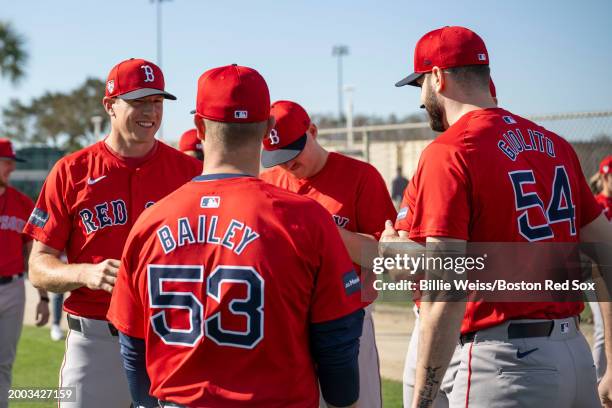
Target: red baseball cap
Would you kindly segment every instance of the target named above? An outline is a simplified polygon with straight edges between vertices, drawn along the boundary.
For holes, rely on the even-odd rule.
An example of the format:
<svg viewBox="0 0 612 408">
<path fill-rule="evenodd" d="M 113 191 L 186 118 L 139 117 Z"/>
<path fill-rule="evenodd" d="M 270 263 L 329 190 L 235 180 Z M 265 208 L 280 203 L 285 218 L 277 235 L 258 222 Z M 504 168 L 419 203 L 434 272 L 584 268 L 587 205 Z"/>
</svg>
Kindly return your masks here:
<svg viewBox="0 0 612 408">
<path fill-rule="evenodd" d="M 136 59 L 132 58 L 121 62 L 112 68 L 107 79 L 105 93 L 106 97 L 118 97 L 125 100 L 131 100 L 153 95 L 161 95 L 170 100 L 176 100 L 177 98 L 164 90 L 165 86 L 164 77 L 160 68 L 154 63 L 141 59 Z"/>
<path fill-rule="evenodd" d="M 188 151 L 200 151 L 202 148 L 202 141 L 198 137 L 197 133 L 197 129 L 193 128 L 184 132 L 181 137 L 179 143 L 179 150 L 183 152 Z"/>
<path fill-rule="evenodd" d="M 406 85 L 418 86 L 417 81 L 423 74 L 431 72 L 434 66 L 443 69 L 462 66 L 473 65 L 489 65 L 489 58 L 487 50 L 483 40 L 474 32 L 466 28 L 458 26 L 447 26 L 442 28 L 434 30 L 424 35 L 416 44 L 414 58 L 414 73 L 408 76 L 395 84 L 395 86 L 400 87 Z"/>
<path fill-rule="evenodd" d="M 0 158 L 7 158 L 20 162 L 24 162 L 26 161 L 16 156 L 12 146 L 12 144 L 10 140 L 5 138 L 0 138 Z"/>
<path fill-rule="evenodd" d="M 220 122 L 235 123 L 249 123 L 262 122 L 268 120 L 270 116 L 270 99 L 269 90 L 265 80 L 257 71 L 251 68 L 234 64 L 211 69 L 202 74 L 199 79 L 196 103 L 196 108 L 192 113 L 209 120 Z"/>
<path fill-rule="evenodd" d="M 599 170 L 600 174 L 608 174 L 612 173 L 612 155 L 605 157 L 600 164 Z"/>
<path fill-rule="evenodd" d="M 307 137 L 306 133 L 310 125 L 311 121 L 309 116 L 302 106 L 292 101 L 280 100 L 271 105 L 270 113 L 276 120 L 275 125 L 268 136 L 263 141 L 263 148 L 261 162 L 264 168 L 272 167 L 292 160 L 300 154 L 306 145 Z"/>
</svg>

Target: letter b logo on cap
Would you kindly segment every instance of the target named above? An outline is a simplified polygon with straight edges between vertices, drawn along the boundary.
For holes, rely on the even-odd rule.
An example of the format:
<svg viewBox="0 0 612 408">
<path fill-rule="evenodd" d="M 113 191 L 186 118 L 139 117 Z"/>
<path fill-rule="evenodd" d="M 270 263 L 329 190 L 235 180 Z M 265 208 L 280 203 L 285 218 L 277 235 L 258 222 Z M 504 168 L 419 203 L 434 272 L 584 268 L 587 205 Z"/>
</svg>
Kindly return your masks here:
<svg viewBox="0 0 612 408">
<path fill-rule="evenodd" d="M 269 136 L 270 144 L 271 145 L 276 145 L 280 143 L 280 138 L 276 129 L 272 129 Z"/>
<path fill-rule="evenodd" d="M 141 67 L 144 71 L 145 77 L 144 82 L 154 82 L 155 80 L 154 72 L 152 67 L 149 65 L 142 65 Z"/>
</svg>

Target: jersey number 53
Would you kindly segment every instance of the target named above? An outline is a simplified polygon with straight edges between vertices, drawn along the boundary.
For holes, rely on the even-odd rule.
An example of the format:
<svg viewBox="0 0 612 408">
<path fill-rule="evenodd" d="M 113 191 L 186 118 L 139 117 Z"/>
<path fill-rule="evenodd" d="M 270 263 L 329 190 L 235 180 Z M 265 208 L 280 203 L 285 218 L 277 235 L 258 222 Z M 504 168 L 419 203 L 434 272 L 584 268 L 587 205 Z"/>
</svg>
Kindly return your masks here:
<svg viewBox="0 0 612 408">
<path fill-rule="evenodd" d="M 218 345 L 252 349 L 263 339 L 264 315 L 263 311 L 264 293 L 264 280 L 253 267 L 223 265 L 217 266 L 206 279 L 206 295 L 212 298 L 223 308 L 236 315 L 246 316 L 247 326 L 243 332 L 223 328 L 220 311 L 204 319 L 204 305 L 192 291 L 172 291 L 164 290 L 164 282 L 184 282 L 186 287 L 189 283 L 201 283 L 204 279 L 203 265 L 152 265 L 148 265 L 148 279 L 149 307 L 162 310 L 150 317 L 150 322 L 154 331 L 165 344 L 194 347 L 204 335 Z M 166 315 L 172 308 L 189 312 L 189 329 L 169 327 Z M 221 296 L 221 286 L 225 283 L 246 285 L 248 295 L 243 299 Z"/>
</svg>

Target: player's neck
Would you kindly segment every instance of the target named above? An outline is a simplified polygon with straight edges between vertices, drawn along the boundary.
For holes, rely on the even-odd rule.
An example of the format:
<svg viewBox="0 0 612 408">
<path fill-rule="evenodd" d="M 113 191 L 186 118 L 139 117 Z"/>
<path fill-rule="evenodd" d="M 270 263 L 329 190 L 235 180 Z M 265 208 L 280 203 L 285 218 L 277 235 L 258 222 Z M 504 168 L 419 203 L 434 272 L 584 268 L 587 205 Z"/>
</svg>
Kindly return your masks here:
<svg viewBox="0 0 612 408">
<path fill-rule="evenodd" d="M 330 153 L 317 143 L 315 148 L 316 150 L 315 160 L 314 160 L 312 169 L 306 177 L 309 178 L 314 176 L 318 174 L 324 167 L 327 162 Z"/>
<path fill-rule="evenodd" d="M 449 127 L 458 121 L 461 117 L 470 112 L 477 110 L 497 107 L 490 96 L 483 96 L 474 98 L 468 102 L 462 100 L 446 99 L 445 104 L 445 109 L 446 119 Z"/>
<path fill-rule="evenodd" d="M 133 141 L 120 135 L 117 131 L 111 130 L 111 132 L 105 140 L 105 142 L 110 149 L 121 157 L 143 157 L 147 155 L 155 145 L 157 139 L 153 139 L 145 141 Z"/>
<path fill-rule="evenodd" d="M 211 158 L 207 155 L 203 168 L 203 175 L 216 174 L 248 174 L 256 177 L 259 173 L 259 161 L 247 160 L 239 160 L 223 158 L 210 154 Z"/>
<path fill-rule="evenodd" d="M 0 196 L 1 196 L 5 193 L 6 189 L 6 187 L 4 186 L 0 186 Z"/>
</svg>

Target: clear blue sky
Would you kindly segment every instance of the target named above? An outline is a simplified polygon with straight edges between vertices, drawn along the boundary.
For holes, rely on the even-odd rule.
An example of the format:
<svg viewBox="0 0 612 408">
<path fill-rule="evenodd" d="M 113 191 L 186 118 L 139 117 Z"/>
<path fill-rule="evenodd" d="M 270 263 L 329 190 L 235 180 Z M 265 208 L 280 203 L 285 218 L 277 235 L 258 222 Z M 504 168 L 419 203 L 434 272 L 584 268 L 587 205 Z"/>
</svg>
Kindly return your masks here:
<svg viewBox="0 0 612 408">
<path fill-rule="evenodd" d="M 413 46 L 423 33 L 444 25 L 464 25 L 483 36 L 490 54 L 492 71 L 501 105 L 519 114 L 531 114 L 612 109 L 612 1 L 524 0 L 501 1 L 493 0 L 383 1 L 340 0 L 280 1 L 217 1 L 174 0 L 163 3 L 163 66 L 168 90 L 179 97 L 179 101 L 166 103 L 164 125 L 166 139 L 175 139 L 192 124 L 189 111 L 194 104 L 197 77 L 208 68 L 233 63 L 255 67 L 267 79 L 273 99 L 294 99 L 312 113 L 337 112 L 336 60 L 330 55 L 333 44 L 347 44 L 351 53 L 345 60 L 345 84 L 355 85 L 354 105 L 357 113 L 401 116 L 418 111 L 418 91 L 409 87 L 395 88 L 393 83 L 412 71 Z M 27 0 L 12 1 L 4 0 L 0 19 L 10 21 L 26 38 L 30 57 L 26 80 L 16 88 L 0 80 L 0 107 L 12 96 L 27 100 L 48 90 L 70 90 L 89 76 L 105 77 L 113 64 L 130 57 L 156 59 L 156 9 L 149 0 L 114 0 L 94 1 L 72 0 L 37 1 Z"/>
</svg>

